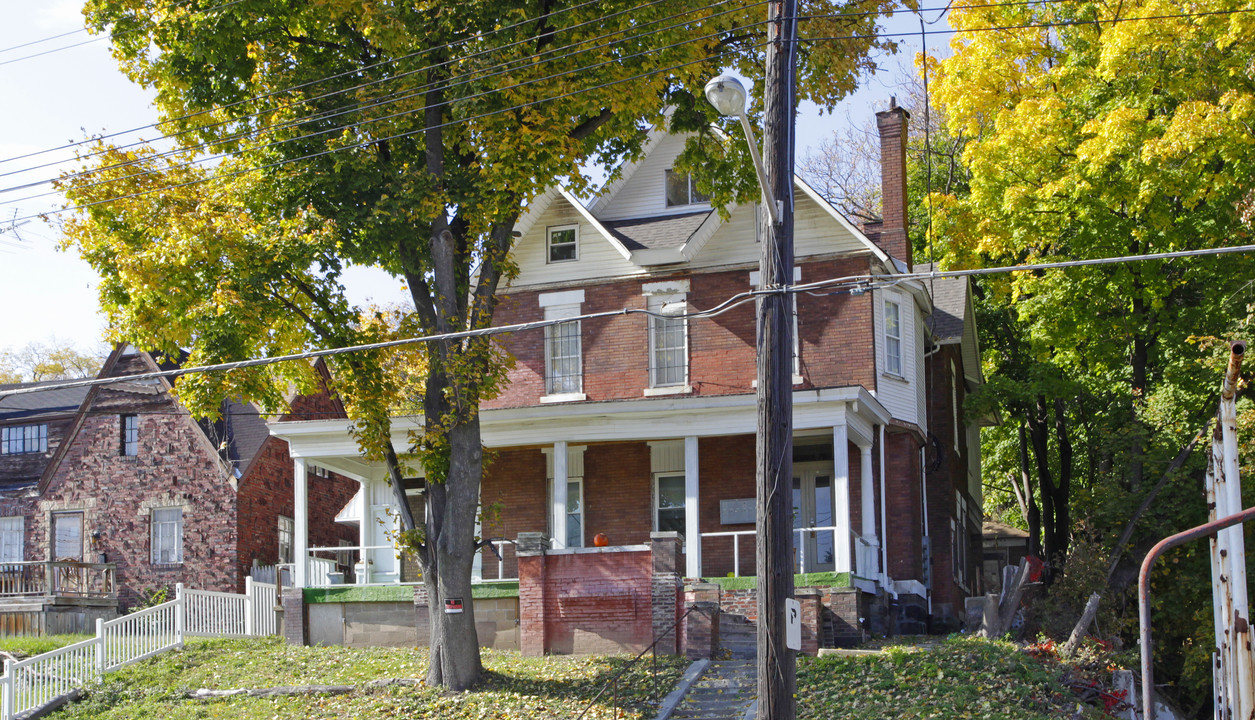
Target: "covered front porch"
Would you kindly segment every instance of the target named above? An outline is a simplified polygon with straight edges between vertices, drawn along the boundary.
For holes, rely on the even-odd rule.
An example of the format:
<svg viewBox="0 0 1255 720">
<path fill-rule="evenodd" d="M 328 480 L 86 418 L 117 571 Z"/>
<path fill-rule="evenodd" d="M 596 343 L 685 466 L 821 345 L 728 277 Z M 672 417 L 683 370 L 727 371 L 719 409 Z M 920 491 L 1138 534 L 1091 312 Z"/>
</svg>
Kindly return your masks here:
<svg viewBox="0 0 1255 720">
<path fill-rule="evenodd" d="M 678 532 L 684 539 L 682 559 L 686 578 L 754 575 L 754 395 L 655 398 L 608 403 L 580 403 L 484 411 L 482 423 L 485 444 L 494 454 L 482 484 L 478 535 L 492 541 L 476 559 L 475 577 L 481 581 L 517 579 L 515 543 L 520 533 L 544 533 L 554 551 L 595 545 L 597 539 L 614 546 L 646 544 L 652 532 Z M 851 584 L 867 592 L 894 591 L 885 539 L 886 431 L 891 416 L 866 389 L 853 387 L 795 392 L 795 445 L 793 486 L 795 570 L 849 574 Z M 272 422 L 271 433 L 288 441 L 296 472 L 292 583 L 300 588 L 349 583 L 368 584 L 418 583 L 417 567 L 398 556 L 391 539 L 396 527 L 395 500 L 383 467 L 362 461 L 345 420 Z M 311 547 L 308 541 L 308 475 L 326 468 L 361 482 L 361 491 L 336 519 L 359 527 L 357 546 Z M 408 479 L 406 492 L 417 517 L 421 517 L 422 478 Z M 394 443 L 405 448 L 414 420 L 394 420 Z"/>
</svg>

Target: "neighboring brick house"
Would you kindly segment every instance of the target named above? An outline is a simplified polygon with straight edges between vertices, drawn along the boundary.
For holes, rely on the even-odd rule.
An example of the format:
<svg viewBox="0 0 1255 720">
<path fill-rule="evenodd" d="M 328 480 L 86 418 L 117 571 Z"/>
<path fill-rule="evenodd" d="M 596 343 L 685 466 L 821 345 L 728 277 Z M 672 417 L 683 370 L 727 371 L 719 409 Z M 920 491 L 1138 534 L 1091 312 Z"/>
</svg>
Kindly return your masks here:
<svg viewBox="0 0 1255 720">
<path fill-rule="evenodd" d="M 292 465 L 284 442 L 268 434 L 264 420 L 253 406 L 225 401 L 218 421 L 196 421 L 177 400 L 165 379 L 126 380 L 127 376 L 162 370 L 150 354 L 122 344 L 108 357 L 98 377 L 120 380 L 80 390 L 60 390 L 5 397 L 0 402 L 5 429 L 40 420 L 49 442 L 38 454 L 24 437 L 22 447 L 7 446 L 0 482 L 15 489 L 0 504 L 0 531 L 10 522 L 25 528 L 20 560 L 104 563 L 115 567 L 117 601 L 123 607 L 134 604 L 144 592 L 181 583 L 191 588 L 238 592 L 254 564 L 272 565 L 285 549 L 291 561 L 293 504 Z M 348 501 L 357 484 L 328 473 L 311 481 L 312 493 L 320 500 L 309 521 L 311 539 L 329 545 L 350 541 L 356 532 L 335 522 L 335 515 Z M 48 406 L 46 415 L 20 418 L 8 409 L 23 406 Z"/>
<path fill-rule="evenodd" d="M 755 324 L 752 300 L 705 319 L 675 318 L 675 309 L 707 310 L 758 286 L 755 206 L 733 207 L 725 220 L 698 193 L 689 178 L 670 170 L 684 138 L 655 133 L 640 161 L 629 164 L 589 206 L 555 188 L 533 201 L 517 226 L 513 259 L 518 267 L 493 318 L 498 326 L 625 310 L 655 311 L 574 320 L 499 338 L 516 360 L 502 394 L 484 405 L 480 425 L 493 461 L 485 473 L 480 502 L 505 509 L 484 522 L 481 535 L 515 540 L 521 532 L 545 532 L 558 553 L 590 545 L 600 532 L 615 546 L 646 544 L 654 531 L 677 531 L 684 536 L 683 575 L 692 579 L 754 574 Z M 848 641 L 865 630 L 915 632 L 951 626 L 962 614 L 963 597 L 979 593 L 980 460 L 977 432 L 961 411 L 963 399 L 982 379 L 966 280 L 902 279 L 913 268 L 906 228 L 906 112 L 897 107 L 878 114 L 882 148 L 884 222 L 857 229 L 802 181 L 795 181 L 795 284 L 813 286 L 795 296 L 793 504 L 796 528 L 795 569 L 822 587 L 826 644 Z M 361 461 L 344 421 L 273 423 L 272 432 L 290 441 L 294 454 L 359 478 L 377 513 L 390 502 L 383 468 Z M 485 552 L 480 575 L 498 578 L 497 560 Z M 397 440 L 417 425 L 414 418 L 395 419 Z M 728 609 L 746 604 L 731 588 L 722 596 Z M 517 564 L 507 551 L 501 576 L 513 578 Z M 851 277 L 871 278 L 859 284 L 828 282 Z"/>
</svg>

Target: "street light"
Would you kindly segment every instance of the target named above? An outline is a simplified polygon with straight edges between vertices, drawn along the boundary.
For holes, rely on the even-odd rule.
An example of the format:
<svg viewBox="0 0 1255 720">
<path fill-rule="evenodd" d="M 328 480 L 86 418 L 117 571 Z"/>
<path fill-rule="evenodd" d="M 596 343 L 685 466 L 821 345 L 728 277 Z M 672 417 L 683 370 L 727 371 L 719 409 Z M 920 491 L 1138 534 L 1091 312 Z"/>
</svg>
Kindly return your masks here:
<svg viewBox="0 0 1255 720">
<path fill-rule="evenodd" d="M 764 194 L 769 215 L 773 225 L 778 225 L 783 211 L 782 204 L 775 200 L 766 174 L 757 143 L 745 112 L 747 93 L 742 83 L 734 76 L 726 74 L 710 80 L 705 86 L 704 93 L 708 100 L 724 117 L 737 117 L 746 135 L 760 185 Z"/>
</svg>

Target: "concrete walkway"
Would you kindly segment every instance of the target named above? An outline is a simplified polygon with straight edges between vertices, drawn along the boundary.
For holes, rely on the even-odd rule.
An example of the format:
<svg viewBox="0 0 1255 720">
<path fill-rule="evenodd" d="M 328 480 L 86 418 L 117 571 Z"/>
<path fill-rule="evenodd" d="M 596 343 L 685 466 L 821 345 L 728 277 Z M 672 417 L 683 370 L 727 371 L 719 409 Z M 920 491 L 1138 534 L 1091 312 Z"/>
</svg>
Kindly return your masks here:
<svg viewBox="0 0 1255 720">
<path fill-rule="evenodd" d="M 672 720 L 742 720 L 756 699 L 756 627 L 746 621 L 743 617 L 725 614 L 720 617 L 720 651 L 717 657 L 730 658 L 712 661 L 701 676 L 688 690 L 668 717 Z"/>
</svg>

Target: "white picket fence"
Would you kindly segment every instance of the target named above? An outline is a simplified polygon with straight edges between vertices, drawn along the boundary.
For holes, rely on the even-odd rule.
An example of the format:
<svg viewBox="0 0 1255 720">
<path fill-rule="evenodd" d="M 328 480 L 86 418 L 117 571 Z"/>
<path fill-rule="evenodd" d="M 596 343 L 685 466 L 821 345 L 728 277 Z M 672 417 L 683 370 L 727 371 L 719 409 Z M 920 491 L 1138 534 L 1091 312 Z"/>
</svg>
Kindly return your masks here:
<svg viewBox="0 0 1255 720">
<path fill-rule="evenodd" d="M 38 709 L 76 689 L 85 688 L 99 681 L 106 673 L 172 649 L 181 648 L 186 637 L 243 637 L 272 635 L 278 631 L 274 608 L 277 600 L 277 586 L 255 582 L 247 578 L 245 594 L 190 590 L 176 585 L 176 599 L 112 620 L 98 620 L 96 637 L 20 661 L 6 660 L 4 676 L 0 676 L 0 720 L 10 720 L 17 715 Z"/>
</svg>

